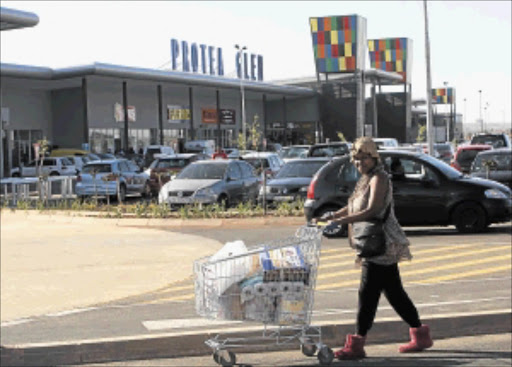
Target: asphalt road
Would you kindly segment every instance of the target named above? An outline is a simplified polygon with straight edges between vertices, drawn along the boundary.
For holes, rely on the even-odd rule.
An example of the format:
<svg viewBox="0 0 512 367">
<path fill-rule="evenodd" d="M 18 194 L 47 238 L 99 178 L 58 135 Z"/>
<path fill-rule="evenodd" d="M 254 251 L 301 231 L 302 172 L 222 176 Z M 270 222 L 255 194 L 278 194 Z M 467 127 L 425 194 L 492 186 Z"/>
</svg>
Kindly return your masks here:
<svg viewBox="0 0 512 367">
<path fill-rule="evenodd" d="M 413 261 L 401 264 L 401 271 L 406 289 L 415 303 L 422 317 L 429 317 L 474 313 L 487 313 L 511 309 L 511 229 L 509 225 L 494 226 L 488 233 L 473 235 L 460 235 L 452 228 L 406 229 L 412 244 Z M 41 316 L 20 324 L 2 326 L 2 344 L 6 345 L 71 341 L 104 338 L 119 338 L 156 335 L 163 333 L 192 333 L 214 331 L 220 328 L 227 331 L 245 328 L 245 323 L 208 321 L 197 316 L 194 307 L 193 279 L 186 279 L 161 289 L 97 305 L 86 309 Z M 354 257 L 345 239 L 325 239 L 322 244 L 322 252 L 317 280 L 312 322 L 320 324 L 339 323 L 352 324 L 355 316 L 359 278 L 359 269 L 354 266 Z M 296 226 L 282 226 L 271 229 L 254 227 L 221 229 L 212 228 L 199 230 L 202 236 L 223 242 L 242 239 L 249 245 L 258 244 L 295 234 Z M 396 315 L 383 296 L 376 321 L 396 319 Z M 180 229 L 179 232 L 198 234 L 198 229 Z"/>
</svg>

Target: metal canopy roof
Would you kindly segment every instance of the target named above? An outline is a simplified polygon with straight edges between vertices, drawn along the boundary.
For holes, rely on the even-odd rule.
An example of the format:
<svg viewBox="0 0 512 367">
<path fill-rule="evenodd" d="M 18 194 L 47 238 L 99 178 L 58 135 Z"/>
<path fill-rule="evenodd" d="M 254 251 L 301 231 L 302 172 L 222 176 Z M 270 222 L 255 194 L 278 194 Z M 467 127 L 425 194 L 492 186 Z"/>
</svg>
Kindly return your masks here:
<svg viewBox="0 0 512 367">
<path fill-rule="evenodd" d="M 37 25 L 39 21 L 39 19 L 37 15 L 33 13 L 16 10 L 3 7 L 0 7 L 0 29 L 1 31 L 31 27 Z"/>
<path fill-rule="evenodd" d="M 101 63 L 95 63 L 91 65 L 80 66 L 60 69 L 54 69 L 42 67 L 1 63 L 0 68 L 1 76 L 31 79 L 46 80 L 60 80 L 78 77 L 83 77 L 91 75 L 106 76 L 122 78 L 142 80 L 180 83 L 185 85 L 239 89 L 241 80 L 215 76 L 182 72 L 168 71 L 121 66 Z M 303 97 L 312 96 L 317 94 L 313 89 L 301 87 L 270 84 L 266 83 L 244 80 L 243 84 L 245 91 L 285 94 L 296 97 Z"/>
</svg>

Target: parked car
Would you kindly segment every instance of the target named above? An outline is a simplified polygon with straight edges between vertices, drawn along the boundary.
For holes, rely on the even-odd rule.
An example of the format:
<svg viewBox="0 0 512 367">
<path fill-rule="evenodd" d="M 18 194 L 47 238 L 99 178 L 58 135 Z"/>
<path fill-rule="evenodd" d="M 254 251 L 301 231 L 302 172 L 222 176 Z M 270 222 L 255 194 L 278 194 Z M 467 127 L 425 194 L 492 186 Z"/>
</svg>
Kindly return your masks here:
<svg viewBox="0 0 512 367">
<path fill-rule="evenodd" d="M 341 156 L 347 154 L 349 154 L 350 150 L 349 144 L 345 142 L 332 142 L 330 143 L 325 143 L 315 144 L 311 146 L 308 152 L 308 157 L 328 157 Z"/>
<path fill-rule="evenodd" d="M 395 148 L 399 146 L 397 139 L 393 138 L 373 138 L 373 140 L 379 149 Z"/>
<path fill-rule="evenodd" d="M 75 167 L 76 168 L 76 172 L 80 172 L 82 169 L 83 165 L 91 161 L 89 157 L 87 155 L 84 155 L 80 156 L 70 156 L 66 157 Z"/>
<path fill-rule="evenodd" d="M 258 174 L 263 174 L 264 171 L 268 178 L 274 177 L 279 171 L 284 164 L 284 163 L 277 153 L 271 152 L 255 152 L 251 153 L 243 154 L 242 159 L 252 165 Z"/>
<path fill-rule="evenodd" d="M 398 151 L 384 150 L 379 152 L 386 169 L 391 175 L 396 216 L 401 225 L 407 226 L 444 225 L 455 225 L 459 232 L 479 232 L 485 230 L 488 225 L 511 220 L 512 193 L 510 188 L 494 181 L 471 177 L 462 174 L 445 163 L 428 155 Z M 319 170 L 309 186 L 304 211 L 307 220 L 321 216 L 325 213 L 335 211 L 345 206 L 360 176 L 359 172 L 350 161 L 350 156 L 334 159 Z M 323 232 L 327 236 L 337 236 L 343 234 L 346 227 Z"/>
<path fill-rule="evenodd" d="M 311 145 L 293 145 L 291 146 L 283 147 L 279 153 L 279 154 L 281 158 L 285 163 L 292 159 L 302 158 L 306 158 L 310 149 Z"/>
<path fill-rule="evenodd" d="M 240 157 L 240 150 L 236 148 L 223 148 L 224 151 L 228 157 L 229 158 L 236 159 Z"/>
<path fill-rule="evenodd" d="M 144 159 L 144 167 L 149 167 L 149 165 L 153 162 L 155 158 L 154 159 L 155 154 L 162 154 L 171 155 L 175 154 L 175 152 L 173 148 L 169 146 L 159 145 L 150 145 L 146 147 L 145 148 L 143 153 Z"/>
<path fill-rule="evenodd" d="M 265 187 L 261 186 L 258 199 L 262 203 L 264 198 L 267 204 L 271 206 L 279 202 L 291 202 L 300 199 L 305 199 L 308 187 L 313 176 L 319 169 L 331 160 L 330 158 L 305 158 L 301 159 L 295 159 L 291 160 L 284 165 L 274 178 L 268 181 Z"/>
<path fill-rule="evenodd" d="M 196 203 L 209 204 L 218 203 L 227 207 L 243 202 L 256 202 L 260 185 L 260 179 L 256 175 L 252 166 L 246 162 L 239 160 L 223 159 L 221 160 L 206 160 L 193 162 L 187 166 L 172 180 L 163 185 L 159 193 L 158 202 L 161 204 L 168 204 L 173 207 Z"/>
<path fill-rule="evenodd" d="M 466 174 L 470 172 L 471 165 L 474 159 L 479 152 L 492 149 L 492 146 L 488 145 L 459 145 L 453 159 L 450 165 L 454 168 L 461 172 Z"/>
<path fill-rule="evenodd" d="M 71 176 L 76 174 L 77 172 L 76 168 L 70 160 L 66 157 L 44 157 L 41 168 L 41 172 L 43 175 L 56 176 Z M 11 177 L 37 177 L 39 174 L 39 168 L 41 164 L 41 160 L 34 160 L 28 164 L 18 167 L 11 169 Z"/>
<path fill-rule="evenodd" d="M 512 188 L 512 149 L 508 148 L 500 148 L 492 150 L 488 150 L 478 153 L 471 166 L 470 175 L 473 177 L 479 177 L 494 180 L 506 185 Z"/>
<path fill-rule="evenodd" d="M 434 153 L 433 157 L 440 159 L 449 165 L 451 163 L 454 157 L 454 149 L 450 143 L 433 143 Z M 417 143 L 413 145 L 420 147 L 422 153 L 428 154 L 428 144 L 424 143 Z"/>
<path fill-rule="evenodd" d="M 206 155 L 202 154 L 186 153 L 181 154 L 170 155 L 159 154 L 155 155 L 155 159 L 145 171 L 149 178 L 149 183 L 152 195 L 157 196 L 162 186 L 176 176 L 184 168 L 189 165 L 189 164 L 198 160 L 202 160 L 209 159 Z"/>
<path fill-rule="evenodd" d="M 76 195 L 82 199 L 88 196 L 110 196 L 114 198 L 118 197 L 121 201 L 125 200 L 126 196 L 136 194 L 145 197 L 149 196 L 150 192 L 149 181 L 149 176 L 140 169 L 135 163 L 125 159 L 114 159 L 110 160 L 93 161 L 84 165 L 82 171 L 77 177 L 77 181 L 75 189 Z"/>
<path fill-rule="evenodd" d="M 503 133 L 494 134 L 486 133 L 480 133 L 472 136 L 470 143 L 472 145 L 489 145 L 495 148 L 512 148 L 512 144 L 508 135 Z"/>
</svg>

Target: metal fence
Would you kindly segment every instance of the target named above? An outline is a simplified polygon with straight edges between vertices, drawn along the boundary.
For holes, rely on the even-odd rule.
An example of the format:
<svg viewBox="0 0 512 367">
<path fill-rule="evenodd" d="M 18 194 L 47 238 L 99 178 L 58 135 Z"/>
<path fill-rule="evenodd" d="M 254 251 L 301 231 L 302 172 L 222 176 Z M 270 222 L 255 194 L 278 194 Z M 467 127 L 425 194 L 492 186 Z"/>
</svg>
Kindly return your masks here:
<svg viewBox="0 0 512 367">
<path fill-rule="evenodd" d="M 50 176 L 43 178 L 36 177 L 16 178 L 7 178 L 0 180 L 0 202 L 4 205 L 16 206 L 19 201 L 47 201 L 76 199 L 75 189 L 76 181 L 76 176 Z"/>
</svg>

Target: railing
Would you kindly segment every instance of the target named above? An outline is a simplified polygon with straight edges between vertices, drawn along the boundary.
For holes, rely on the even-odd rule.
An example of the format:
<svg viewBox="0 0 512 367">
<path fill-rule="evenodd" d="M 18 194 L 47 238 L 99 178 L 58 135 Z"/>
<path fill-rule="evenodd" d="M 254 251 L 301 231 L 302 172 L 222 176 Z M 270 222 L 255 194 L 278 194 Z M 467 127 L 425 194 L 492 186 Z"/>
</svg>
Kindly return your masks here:
<svg viewBox="0 0 512 367">
<path fill-rule="evenodd" d="M 67 200 L 76 198 L 75 190 L 76 180 L 76 176 L 50 176 L 39 179 L 39 177 L 13 178 L 0 179 L 0 202 L 4 205 L 16 206 L 18 201 L 33 201 Z"/>
</svg>

